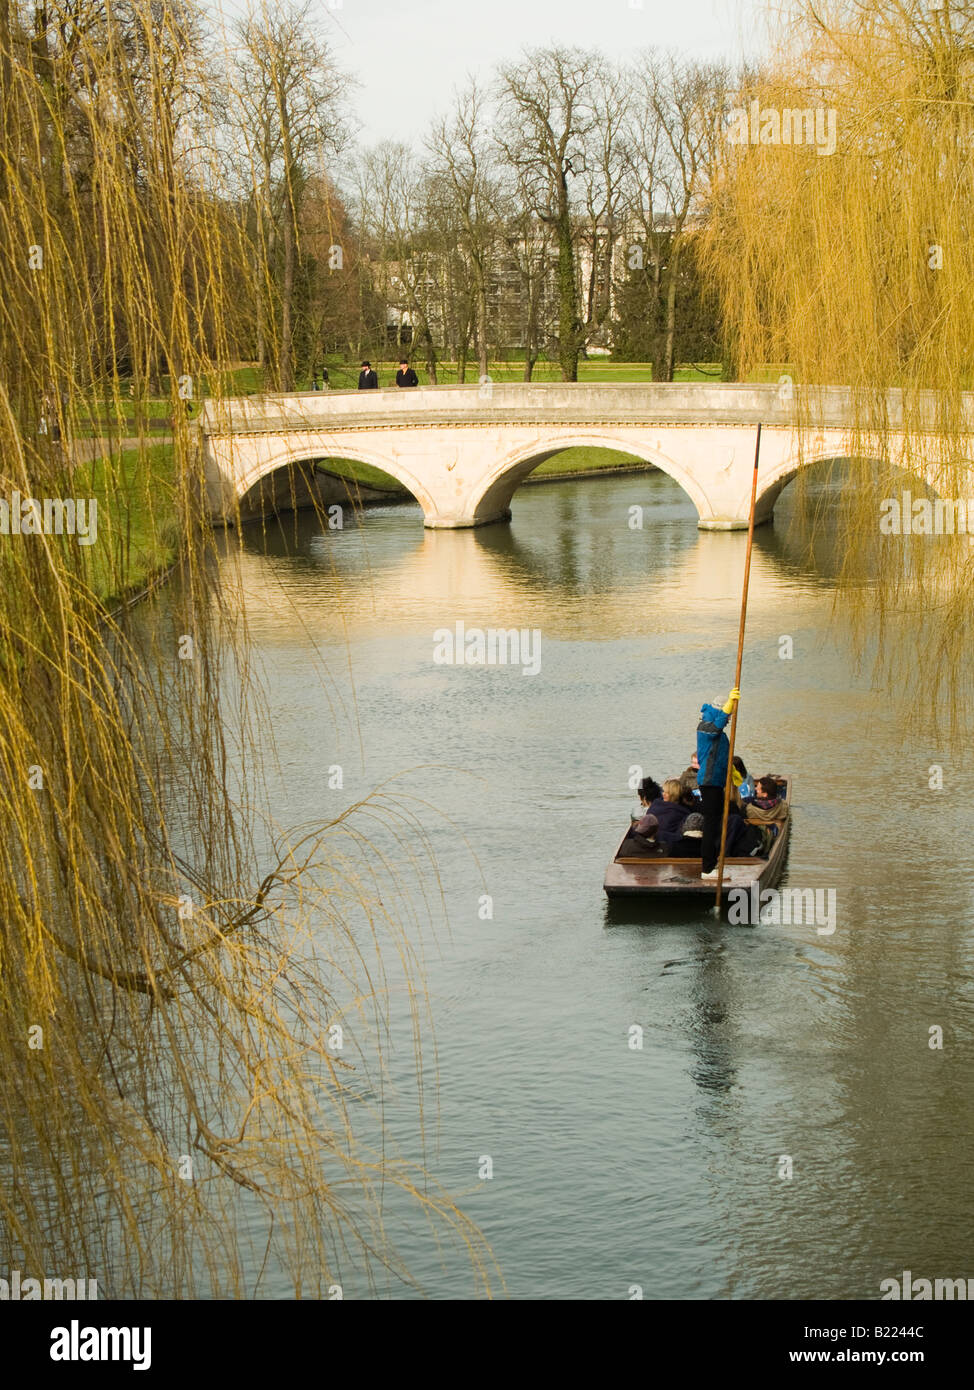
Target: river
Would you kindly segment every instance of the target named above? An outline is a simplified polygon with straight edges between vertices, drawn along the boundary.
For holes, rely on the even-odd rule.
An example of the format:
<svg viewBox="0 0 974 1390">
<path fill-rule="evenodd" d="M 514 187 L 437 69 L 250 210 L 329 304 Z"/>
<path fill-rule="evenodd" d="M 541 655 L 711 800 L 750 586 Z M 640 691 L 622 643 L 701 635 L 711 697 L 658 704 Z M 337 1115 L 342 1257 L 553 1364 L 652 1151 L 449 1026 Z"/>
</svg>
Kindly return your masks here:
<svg viewBox="0 0 974 1390">
<path fill-rule="evenodd" d="M 884 1277 L 968 1277 L 971 1267 L 974 804 L 969 748 L 901 738 L 903 710 L 854 666 L 843 619 L 832 620 L 835 564 L 828 539 L 812 551 L 784 493 L 775 522 L 756 536 L 738 744 L 751 770 L 793 775 L 795 814 L 786 884 L 835 890 L 835 932 L 811 924 L 732 927 L 692 908 L 607 904 L 602 877 L 634 802 L 629 770 L 675 776 L 688 764 L 700 704 L 732 684 L 745 535 L 699 533 L 692 504 L 662 473 L 526 486 L 515 496 L 512 524 L 461 532 L 424 532 L 418 506 L 377 507 L 331 531 L 307 514 L 247 532 L 238 576 L 276 751 L 268 788 L 279 825 L 330 819 L 382 782 L 421 800 L 399 862 L 429 841 L 440 879 L 425 907 L 413 891 L 432 1026 L 424 1040 L 427 1133 L 422 1149 L 411 1091 L 415 1069 L 406 993 L 395 984 L 385 1122 L 405 1155 L 424 1162 L 486 1234 L 510 1298 L 878 1298 Z M 461 1252 L 439 1249 L 422 1220 L 391 1195 L 387 1232 L 427 1296 L 467 1296 L 474 1284 Z M 437 665 L 433 633 L 457 625 L 539 631 L 540 667 Z M 366 1290 L 352 1266 L 342 1273 L 347 1298 Z M 839 498 L 823 482 L 817 503 L 827 516 Z M 943 766 L 944 791 L 928 787 L 933 764 Z M 390 818 L 378 816 L 376 845 L 390 832 Z M 379 1294 L 410 1293 L 391 1278 Z"/>
</svg>

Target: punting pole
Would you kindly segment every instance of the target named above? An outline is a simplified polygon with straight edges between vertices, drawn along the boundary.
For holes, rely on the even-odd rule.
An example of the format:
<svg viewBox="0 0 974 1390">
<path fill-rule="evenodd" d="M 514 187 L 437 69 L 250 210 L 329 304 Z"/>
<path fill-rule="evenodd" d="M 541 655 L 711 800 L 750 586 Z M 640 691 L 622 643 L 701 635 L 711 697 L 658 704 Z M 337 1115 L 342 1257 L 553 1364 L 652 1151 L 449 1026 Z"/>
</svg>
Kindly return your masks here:
<svg viewBox="0 0 974 1390">
<path fill-rule="evenodd" d="M 762 426 L 759 421 L 757 428 L 748 528 L 736 668 L 734 687 L 740 689 L 751 560 L 755 520 L 756 496 Z M 728 765 L 722 819 L 720 849 L 717 870 L 715 913 L 720 914 L 722 898 L 722 884 L 724 868 L 729 805 L 733 781 L 733 764 L 739 701 L 735 701 L 732 712 L 729 741 Z"/>
</svg>

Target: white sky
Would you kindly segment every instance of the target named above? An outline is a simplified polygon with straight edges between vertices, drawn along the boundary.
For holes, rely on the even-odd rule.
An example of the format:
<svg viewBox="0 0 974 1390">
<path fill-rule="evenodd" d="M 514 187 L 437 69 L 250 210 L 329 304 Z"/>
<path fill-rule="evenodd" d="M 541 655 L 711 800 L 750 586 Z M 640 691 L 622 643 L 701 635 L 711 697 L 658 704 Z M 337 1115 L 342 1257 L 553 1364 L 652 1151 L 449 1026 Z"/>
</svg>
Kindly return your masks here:
<svg viewBox="0 0 974 1390">
<path fill-rule="evenodd" d="M 352 98 L 364 145 L 383 139 L 420 140 L 432 117 L 450 106 L 453 86 L 463 86 L 469 72 L 487 79 L 496 62 L 516 58 L 522 49 L 559 43 L 599 49 L 617 59 L 647 47 L 673 48 L 695 58 L 735 58 L 758 51 L 769 0 L 311 0 L 311 14 L 331 43 L 340 63 L 361 83 Z M 224 14 L 244 9 L 244 0 L 223 0 Z"/>
</svg>

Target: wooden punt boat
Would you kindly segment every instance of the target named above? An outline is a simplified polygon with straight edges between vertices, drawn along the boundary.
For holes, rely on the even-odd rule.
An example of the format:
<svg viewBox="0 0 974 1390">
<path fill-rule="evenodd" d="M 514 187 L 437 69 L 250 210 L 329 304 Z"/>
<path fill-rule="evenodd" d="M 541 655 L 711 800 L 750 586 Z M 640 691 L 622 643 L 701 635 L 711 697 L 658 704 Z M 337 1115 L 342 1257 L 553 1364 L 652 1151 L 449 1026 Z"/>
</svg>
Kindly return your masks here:
<svg viewBox="0 0 974 1390">
<path fill-rule="evenodd" d="M 696 897 L 713 900 L 717 880 L 701 880 L 702 864 L 700 858 L 668 858 L 663 856 L 621 857 L 621 851 L 629 833 L 627 829 L 614 858 L 607 868 L 603 889 L 609 897 L 636 896 Z M 728 891 L 734 888 L 750 889 L 755 884 L 759 891 L 774 887 L 780 879 L 786 860 L 792 817 L 790 812 L 766 859 L 751 857 L 725 859 L 722 893 L 726 907 Z M 786 784 L 785 798 L 790 810 L 792 779 L 784 776 L 779 780 Z"/>
</svg>

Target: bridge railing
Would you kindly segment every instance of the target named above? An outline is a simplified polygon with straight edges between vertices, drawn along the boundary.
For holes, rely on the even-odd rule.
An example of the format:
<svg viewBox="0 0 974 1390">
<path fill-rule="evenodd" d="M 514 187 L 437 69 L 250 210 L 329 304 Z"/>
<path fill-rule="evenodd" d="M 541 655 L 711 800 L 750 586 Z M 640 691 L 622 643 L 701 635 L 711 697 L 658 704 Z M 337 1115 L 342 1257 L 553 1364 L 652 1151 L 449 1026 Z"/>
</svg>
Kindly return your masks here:
<svg viewBox="0 0 974 1390">
<path fill-rule="evenodd" d="M 757 424 L 790 427 L 800 421 L 810 427 L 849 428 L 860 418 L 850 388 L 738 383 L 498 383 L 478 384 L 270 394 L 203 402 L 199 419 L 203 434 L 212 435 L 377 426 L 404 426 L 414 423 L 611 423 Z M 934 429 L 943 398 L 934 392 L 916 394 L 906 401 L 896 389 L 872 405 L 891 430 L 901 429 L 907 416 L 914 429 Z M 974 430 L 974 396 L 964 397 L 968 416 Z"/>
</svg>

